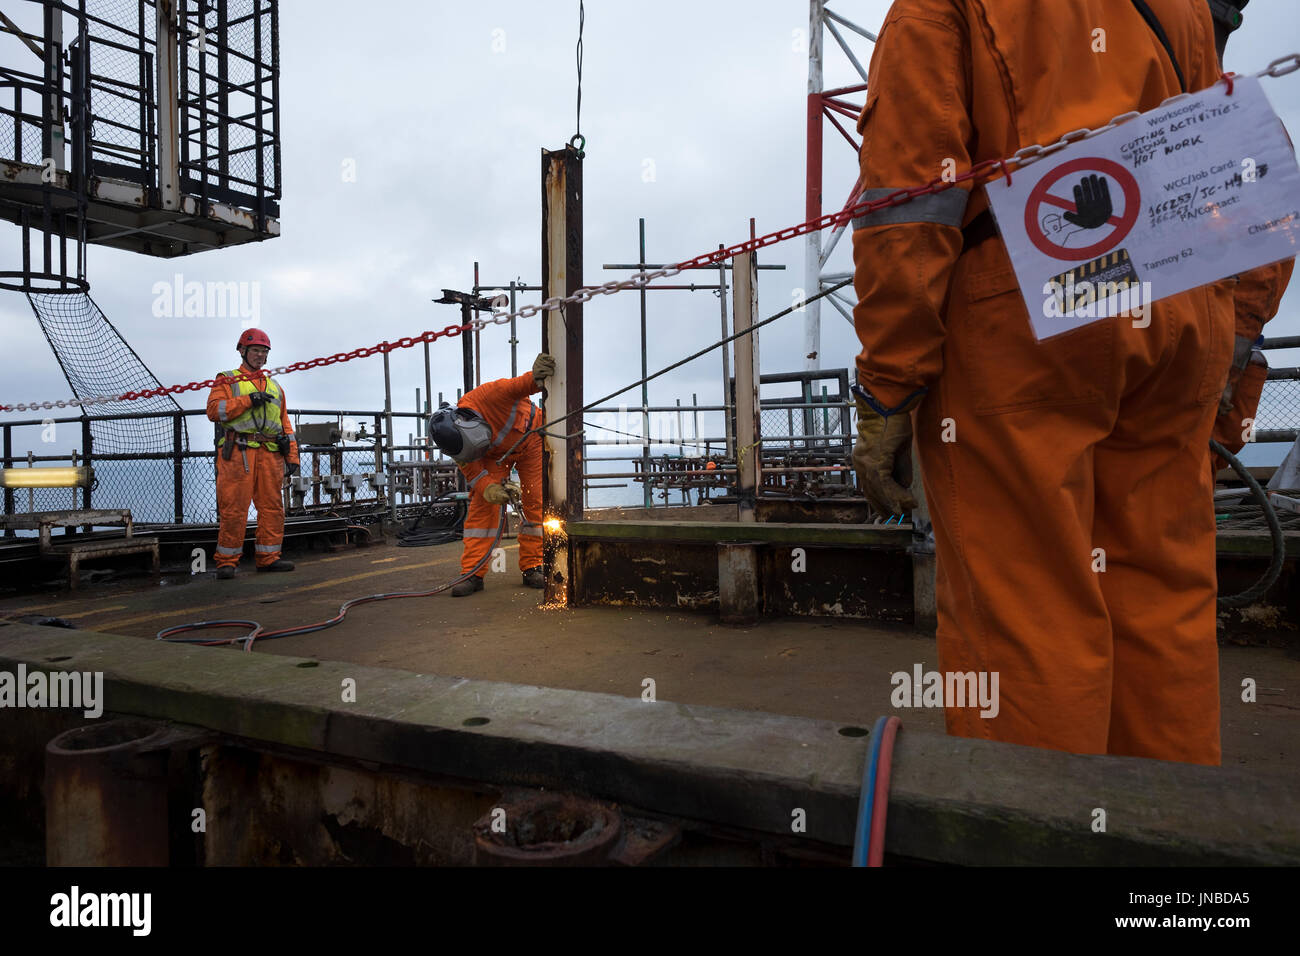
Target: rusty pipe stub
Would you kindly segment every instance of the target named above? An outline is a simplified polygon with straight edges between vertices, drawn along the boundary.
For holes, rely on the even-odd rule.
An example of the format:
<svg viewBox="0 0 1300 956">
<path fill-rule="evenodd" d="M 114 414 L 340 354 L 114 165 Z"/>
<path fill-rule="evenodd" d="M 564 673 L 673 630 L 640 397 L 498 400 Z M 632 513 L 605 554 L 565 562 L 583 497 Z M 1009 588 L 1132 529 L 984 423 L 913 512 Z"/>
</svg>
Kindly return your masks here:
<svg viewBox="0 0 1300 956">
<path fill-rule="evenodd" d="M 131 717 L 74 728 L 58 735 L 47 744 L 45 765 L 46 853 L 48 866 L 167 866 L 169 858 L 167 799 L 169 748 L 176 740 L 167 726 Z"/>
<path fill-rule="evenodd" d="M 755 541 L 745 542 L 721 543 L 717 544 L 720 622 L 728 626 L 747 627 L 759 623 L 762 610 L 759 553 L 762 543 Z"/>
<path fill-rule="evenodd" d="M 622 814 L 616 807 L 571 795 L 544 793 L 507 800 L 492 809 L 473 825 L 477 866 L 579 866 L 604 864 L 620 844 L 623 827 Z"/>
</svg>

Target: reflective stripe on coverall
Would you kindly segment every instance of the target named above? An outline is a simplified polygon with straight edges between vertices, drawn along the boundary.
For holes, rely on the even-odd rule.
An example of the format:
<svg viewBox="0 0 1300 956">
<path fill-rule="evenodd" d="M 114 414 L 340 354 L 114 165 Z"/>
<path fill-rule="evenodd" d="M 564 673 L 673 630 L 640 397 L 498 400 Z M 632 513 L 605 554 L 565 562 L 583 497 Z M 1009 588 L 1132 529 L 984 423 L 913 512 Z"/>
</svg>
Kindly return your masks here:
<svg viewBox="0 0 1300 956">
<path fill-rule="evenodd" d="M 262 372 L 242 364 L 237 373 L 254 376 L 246 382 L 220 383 L 210 391 L 207 402 L 207 418 L 225 427 L 242 418 L 245 423 L 252 403 L 248 395 L 256 391 L 277 391 L 281 400 L 278 421 L 259 421 L 267 430 L 262 434 L 282 434 L 288 443 L 287 453 L 282 456 L 276 442 L 250 442 L 245 449 L 236 442 L 228 460 L 224 455 L 225 435 L 217 455 L 217 499 L 219 530 L 215 560 L 217 567 L 237 567 L 242 553 L 250 503 L 255 505 L 257 512 L 255 555 L 257 567 L 271 564 L 280 558 L 284 523 L 282 490 L 285 462 L 295 464 L 299 462 L 297 445 L 283 399 L 283 390 Z"/>
<path fill-rule="evenodd" d="M 1146 329 L 1119 316 L 1037 343 L 1003 243 L 994 235 L 963 248 L 963 231 L 988 206 L 985 191 L 965 184 L 853 224 L 859 381 L 881 405 L 894 409 L 928 386 L 915 414 L 915 434 L 935 536 L 939 670 L 999 672 L 998 715 L 981 718 L 979 707 L 945 708 L 949 733 L 1085 753 L 1123 754 L 1211 764 L 1220 762 L 1215 544 L 1208 443 L 1232 352 L 1232 291 L 1226 283 L 1199 288 L 1152 305 Z M 868 198 L 934 180 L 952 159 L 958 172 L 1079 129 L 1101 127 L 1117 114 L 1153 108 L 1181 90 L 1171 57 L 1129 0 L 896 0 L 872 58 L 866 106 L 860 119 L 862 183 Z M 1191 91 L 1218 80 L 1212 25 L 1205 2 L 1151 0 Z M 1105 52 L 1093 52 L 1099 27 L 1105 31 Z"/>
<path fill-rule="evenodd" d="M 512 468 L 518 469 L 525 522 L 518 533 L 519 567 L 525 572 L 542 566 L 542 440 L 539 434 L 529 435 L 502 464 L 496 462 L 535 422 L 537 411 L 527 396 L 542 389 L 530 371 L 515 378 L 486 382 L 464 395 L 457 404 L 476 410 L 488 424 L 494 440 L 483 458 L 459 466 L 466 476 L 470 499 L 464 530 L 462 573 L 468 573 L 484 557 L 495 535 L 500 518 L 500 506 L 489 504 L 482 495 L 487 486 L 506 481 Z M 485 563 L 478 576 L 483 577 L 489 568 Z"/>
</svg>

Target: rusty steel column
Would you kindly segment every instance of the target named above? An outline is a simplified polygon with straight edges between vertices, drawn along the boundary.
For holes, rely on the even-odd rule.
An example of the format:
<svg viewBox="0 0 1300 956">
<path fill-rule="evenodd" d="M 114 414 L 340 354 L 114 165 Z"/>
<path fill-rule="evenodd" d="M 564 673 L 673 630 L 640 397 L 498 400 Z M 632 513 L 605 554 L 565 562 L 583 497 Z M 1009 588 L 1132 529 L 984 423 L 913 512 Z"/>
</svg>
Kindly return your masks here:
<svg viewBox="0 0 1300 956">
<path fill-rule="evenodd" d="M 738 516 L 741 522 L 755 522 L 757 518 L 757 493 L 761 486 L 759 393 L 760 373 L 758 333 L 754 333 L 735 338 L 735 389 Z M 754 252 L 736 255 L 733 267 L 733 323 L 736 334 L 753 327 L 757 320 L 757 266 Z"/>
<path fill-rule="evenodd" d="M 542 328 L 542 350 L 556 358 L 556 373 L 544 383 L 543 421 L 555 423 L 543 434 L 543 481 L 545 601 L 567 605 L 572 568 L 570 553 L 564 531 L 568 521 L 581 518 L 583 507 L 581 416 L 563 417 L 582 407 L 583 384 L 582 347 L 582 305 L 572 304 L 545 312 Z M 542 150 L 542 252 L 543 298 L 571 296 L 582 287 L 582 166 L 577 150 L 570 146 L 558 151 Z"/>
<path fill-rule="evenodd" d="M 167 805 L 169 748 L 172 736 L 164 726 L 143 720 L 121 719 L 76 728 L 54 737 L 46 747 L 45 791 L 46 811 L 46 861 L 48 866 L 166 866 L 169 862 L 168 813 Z"/>
</svg>

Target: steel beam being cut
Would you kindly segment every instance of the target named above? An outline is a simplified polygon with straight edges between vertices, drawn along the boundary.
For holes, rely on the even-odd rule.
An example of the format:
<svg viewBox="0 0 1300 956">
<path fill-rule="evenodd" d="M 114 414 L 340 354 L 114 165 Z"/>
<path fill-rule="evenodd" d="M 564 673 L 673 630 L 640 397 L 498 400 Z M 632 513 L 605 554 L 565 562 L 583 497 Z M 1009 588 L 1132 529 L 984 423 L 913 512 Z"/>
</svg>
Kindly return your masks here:
<svg viewBox="0 0 1300 956">
<path fill-rule="evenodd" d="M 572 567 L 565 531 L 568 520 L 581 519 L 583 507 L 581 415 L 564 418 L 582 407 L 582 305 L 571 304 L 546 312 L 542 327 L 542 350 L 556 358 L 556 372 L 544 383 L 543 420 L 551 424 L 543 434 L 543 482 L 545 602 L 549 604 L 567 604 Z M 558 151 L 542 150 L 542 266 L 544 298 L 566 297 L 582 289 L 582 164 L 577 150 L 571 146 Z"/>
<path fill-rule="evenodd" d="M 735 339 L 735 387 L 738 517 L 741 522 L 755 522 L 757 518 L 757 496 L 762 484 L 761 476 L 760 371 L 758 333 L 752 332 Z M 758 320 L 756 253 L 748 252 L 735 256 L 733 274 L 734 290 L 733 299 L 735 332 L 741 333 L 755 325 Z"/>
</svg>

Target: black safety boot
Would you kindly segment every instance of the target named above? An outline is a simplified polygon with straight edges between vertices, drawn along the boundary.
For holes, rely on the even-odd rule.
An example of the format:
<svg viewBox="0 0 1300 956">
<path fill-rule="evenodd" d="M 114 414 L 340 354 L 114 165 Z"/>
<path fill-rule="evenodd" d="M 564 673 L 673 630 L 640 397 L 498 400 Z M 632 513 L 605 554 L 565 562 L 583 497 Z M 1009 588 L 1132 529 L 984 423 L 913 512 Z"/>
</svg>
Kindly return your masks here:
<svg viewBox="0 0 1300 956">
<path fill-rule="evenodd" d="M 450 590 L 453 597 L 461 597 L 466 596 L 484 589 L 484 581 L 482 577 L 478 576 L 474 576 L 456 585 Z"/>
<path fill-rule="evenodd" d="M 522 572 L 522 582 L 524 586 L 540 589 L 545 588 L 545 579 L 543 571 L 541 567 L 537 567 Z"/>
<path fill-rule="evenodd" d="M 281 558 L 270 564 L 256 567 L 258 572 L 287 572 L 292 571 L 296 568 L 293 563 Z"/>
<path fill-rule="evenodd" d="M 236 575 L 236 568 L 232 566 L 222 566 L 217 569 L 217 578 L 221 580 L 226 580 L 233 579 Z"/>
</svg>

